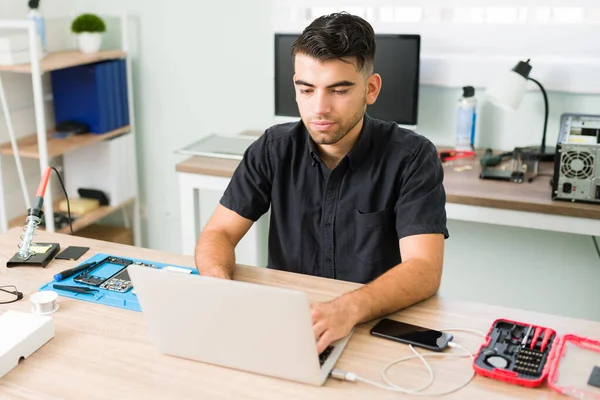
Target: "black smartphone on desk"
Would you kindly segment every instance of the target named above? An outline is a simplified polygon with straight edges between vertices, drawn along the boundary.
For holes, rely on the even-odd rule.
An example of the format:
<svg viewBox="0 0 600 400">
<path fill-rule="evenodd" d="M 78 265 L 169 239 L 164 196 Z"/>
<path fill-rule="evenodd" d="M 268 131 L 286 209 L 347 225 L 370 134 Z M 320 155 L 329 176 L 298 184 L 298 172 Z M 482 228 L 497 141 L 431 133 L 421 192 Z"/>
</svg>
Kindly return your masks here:
<svg viewBox="0 0 600 400">
<path fill-rule="evenodd" d="M 62 252 L 55 257 L 56 259 L 71 260 L 76 260 L 78 259 L 89 250 L 89 247 L 73 246 L 69 246 Z"/>
<path fill-rule="evenodd" d="M 410 344 L 434 351 L 442 351 L 447 347 L 449 342 L 453 339 L 453 335 L 451 334 L 401 322 L 385 318 L 377 323 L 370 331 L 371 335 L 376 336 L 403 343 Z"/>
</svg>

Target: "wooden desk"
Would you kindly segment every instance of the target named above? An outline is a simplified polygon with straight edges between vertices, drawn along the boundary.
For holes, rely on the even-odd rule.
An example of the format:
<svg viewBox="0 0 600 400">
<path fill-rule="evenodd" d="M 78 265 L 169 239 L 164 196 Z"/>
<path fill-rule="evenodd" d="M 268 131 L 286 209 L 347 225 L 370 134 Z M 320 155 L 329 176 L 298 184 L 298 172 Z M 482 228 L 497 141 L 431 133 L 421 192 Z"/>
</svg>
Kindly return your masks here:
<svg viewBox="0 0 600 400">
<path fill-rule="evenodd" d="M 527 228 L 534 228 L 551 231 L 600 236 L 600 205 L 551 200 L 550 176 L 539 176 L 531 183 L 526 182 L 519 184 L 508 182 L 478 179 L 481 168 L 478 160 L 457 162 L 444 167 L 445 174 L 444 185 L 447 195 L 447 203 L 446 208 L 449 219 L 461 220 Z M 541 173 L 553 174 L 553 163 L 543 163 L 540 167 Z M 462 171 L 461 166 L 467 166 L 471 168 Z"/>
<path fill-rule="evenodd" d="M 60 308 L 54 315 L 56 334 L 53 339 L 0 380 L 0 398 L 19 399 L 170 399 L 280 399 L 284 398 L 305 399 L 395 399 L 402 396 L 360 383 L 343 382 L 331 379 L 321 388 L 201 363 L 160 354 L 147 337 L 142 313 L 59 297 Z M 560 317 L 486 305 L 453 301 L 436 297 L 393 315 L 396 319 L 433 328 L 468 328 L 486 331 L 494 319 L 501 317 L 553 327 L 561 334 L 568 332 L 593 337 L 600 333 L 600 323 Z M 336 367 L 379 381 L 382 367 L 391 360 L 411 354 L 407 346 L 370 336 L 368 332 L 373 323 L 359 325 Z M 29 267 L 5 268 L 6 261 L 15 253 L 20 230 L 14 229 L 0 236 L 0 283 L 14 285 L 25 294 L 25 300 L 0 306 L 0 312 L 10 309 L 28 312 L 31 306 L 27 298 L 41 286 L 50 281 L 54 274 L 76 264 L 72 261 L 54 260 L 45 269 Z M 239 266 L 234 277 L 238 280 L 301 290 L 308 293 L 312 301 L 324 301 L 356 288 L 357 284 L 252 267 Z M 69 245 L 90 246 L 85 258 L 101 252 L 122 256 L 182 265 L 193 266 L 192 257 L 52 233 L 40 232 L 36 237 L 38 241 L 57 242 L 64 248 Z M 547 388 L 528 389 L 477 376 L 467 387 L 446 397 L 455 399 L 564 398 Z M 472 369 L 469 358 L 432 360 L 437 380 L 431 390 L 439 391 L 451 388 L 468 377 Z M 395 368 L 389 377 L 406 386 L 424 383 L 428 375 L 418 363 L 410 361 Z M 455 332 L 455 341 L 474 352 L 483 340 L 474 334 Z"/>
<path fill-rule="evenodd" d="M 550 176 L 540 176 L 534 182 L 517 184 L 509 182 L 482 180 L 478 178 L 481 169 L 478 160 L 462 160 L 444 166 L 445 175 L 444 184 L 447 195 L 446 211 L 449 219 L 527 228 L 534 228 L 551 231 L 600 236 L 600 205 L 555 201 L 551 200 Z M 175 166 L 179 179 L 181 207 L 181 224 L 182 250 L 184 254 L 193 254 L 195 244 L 204 222 L 197 205 L 201 199 L 199 193 L 204 190 L 224 191 L 239 161 L 206 157 L 193 156 Z M 238 260 L 251 265 L 265 265 L 266 235 L 259 232 L 267 232 L 266 219 L 262 219 L 255 230 L 251 230 L 245 240 L 255 244 L 247 245 L 244 253 L 238 255 Z M 552 173 L 552 164 L 545 164 L 539 169 L 543 172 Z M 460 170 L 465 166 L 470 169 Z M 190 212 L 194 213 L 191 219 Z"/>
</svg>

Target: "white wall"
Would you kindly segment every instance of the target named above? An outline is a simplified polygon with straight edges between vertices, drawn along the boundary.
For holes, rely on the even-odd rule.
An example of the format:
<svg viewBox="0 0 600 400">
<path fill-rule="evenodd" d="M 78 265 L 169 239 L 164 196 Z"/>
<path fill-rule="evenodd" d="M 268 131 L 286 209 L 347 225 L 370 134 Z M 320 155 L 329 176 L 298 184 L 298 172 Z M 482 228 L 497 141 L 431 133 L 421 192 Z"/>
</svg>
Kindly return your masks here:
<svg viewBox="0 0 600 400">
<path fill-rule="evenodd" d="M 144 223 L 145 243 L 148 247 L 175 252 L 180 252 L 178 191 L 174 167 L 185 157 L 174 155 L 175 150 L 211 132 L 234 132 L 249 128 L 265 129 L 271 122 L 273 103 L 271 9 L 267 1 L 223 1 L 206 4 L 189 0 L 155 0 L 148 2 L 107 0 L 103 2 L 88 0 L 76 0 L 79 11 L 116 13 L 127 9 L 139 22 L 139 53 L 134 61 L 134 79 L 138 133 L 138 149 L 145 219 Z M 593 285 L 600 281 L 600 264 L 589 237 L 479 224 L 449 221 L 450 238 L 446 243 L 446 262 L 441 294 L 450 297 L 599 320 L 599 292 Z M 519 111 L 512 115 L 506 115 L 480 101 L 479 126 L 476 142 L 481 146 L 510 149 L 517 145 L 537 144 L 541 138 L 543 106 L 540 92 L 532 91 L 527 94 Z M 461 90 L 422 86 L 420 98 L 419 131 L 437 144 L 452 145 L 454 141 L 455 104 Z M 548 144 L 555 143 L 560 113 L 569 111 L 600 114 L 600 96 L 593 96 L 550 93 L 550 121 L 548 129 Z M 209 196 L 213 204 L 202 208 L 208 213 L 216 204 L 218 196 Z"/>
<path fill-rule="evenodd" d="M 272 63 L 269 8 L 267 0 L 253 1 L 229 0 L 209 3 L 186 0 L 154 0 L 150 2 L 78 0 L 79 11 L 114 13 L 126 10 L 139 19 L 140 52 L 134 62 L 134 80 L 142 202 L 144 211 L 144 243 L 149 247 L 172 251 L 180 251 L 179 228 L 179 203 L 175 164 L 185 158 L 174 154 L 176 150 L 212 132 L 237 132 L 249 127 L 263 129 L 268 126 L 273 95 L 270 67 Z"/>
<path fill-rule="evenodd" d="M 52 0 L 50 1 L 40 1 L 40 9 L 45 17 L 50 18 L 60 17 L 74 8 L 76 4 L 76 0 Z M 0 4 L 0 19 L 17 19 L 24 18 L 29 10 L 27 1 L 17 0 L 3 0 Z"/>
<path fill-rule="evenodd" d="M 456 221 L 449 221 L 448 226 L 450 237 L 445 244 L 445 262 L 440 295 L 448 297 L 491 304 L 600 321 L 600 292 L 597 287 L 600 280 L 600 262 L 590 236 L 550 232 L 531 229 L 504 227 L 496 225 Z"/>
<path fill-rule="evenodd" d="M 543 96 L 539 90 L 528 91 L 525 96 L 517 112 L 508 112 L 495 107 L 485 100 L 485 88 L 476 87 L 476 95 L 478 102 L 477 129 L 475 143 L 476 147 L 489 147 L 500 150 L 512 150 L 515 146 L 537 145 L 541 143 L 543 128 L 544 109 Z M 430 86 L 421 86 L 419 108 L 418 131 L 432 140 L 437 145 L 454 145 L 455 119 L 455 105 L 462 92 L 461 88 L 451 89 Z M 549 92 L 549 117 L 546 144 L 553 147 L 556 143 L 562 114 L 567 112 L 596 114 L 600 114 L 600 95 L 590 95 Z M 531 76 L 535 77 L 534 69 Z M 534 83 L 528 83 L 534 87 Z M 465 85 L 469 84 L 468 80 Z"/>
</svg>

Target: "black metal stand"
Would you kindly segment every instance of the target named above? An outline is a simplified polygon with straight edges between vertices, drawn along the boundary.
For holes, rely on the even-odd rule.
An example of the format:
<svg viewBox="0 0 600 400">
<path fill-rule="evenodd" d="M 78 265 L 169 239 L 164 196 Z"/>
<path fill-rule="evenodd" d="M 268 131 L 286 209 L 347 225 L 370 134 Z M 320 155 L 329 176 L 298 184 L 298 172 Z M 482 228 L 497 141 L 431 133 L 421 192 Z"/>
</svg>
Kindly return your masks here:
<svg viewBox="0 0 600 400">
<path fill-rule="evenodd" d="M 7 268 L 18 266 L 33 266 L 44 267 L 53 259 L 60 249 L 60 245 L 57 243 L 31 243 L 31 246 L 38 246 L 45 247 L 50 246 L 49 249 L 42 253 L 36 253 L 32 254 L 29 258 L 25 259 L 21 258 L 17 252 L 7 263 Z"/>
<path fill-rule="evenodd" d="M 547 127 L 549 115 L 549 106 L 547 94 L 544 88 L 539 81 L 533 78 L 529 77 L 527 79 L 532 81 L 538 85 L 542 93 L 544 99 L 545 111 L 544 123 L 542 140 L 541 145 L 536 151 L 537 153 L 537 158 L 540 162 L 547 161 L 555 161 L 555 147 L 546 147 L 546 137 Z M 531 148 L 535 148 L 533 145 Z"/>
</svg>

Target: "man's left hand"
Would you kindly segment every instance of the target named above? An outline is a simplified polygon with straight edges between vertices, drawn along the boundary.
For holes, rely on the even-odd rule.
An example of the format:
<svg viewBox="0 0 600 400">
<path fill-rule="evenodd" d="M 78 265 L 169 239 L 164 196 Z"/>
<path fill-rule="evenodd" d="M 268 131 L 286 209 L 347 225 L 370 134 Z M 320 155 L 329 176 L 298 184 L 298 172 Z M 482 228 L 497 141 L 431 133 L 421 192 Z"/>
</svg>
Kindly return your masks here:
<svg viewBox="0 0 600 400">
<path fill-rule="evenodd" d="M 317 343 L 317 349 L 319 354 L 323 352 L 333 341 L 340 339 L 348 335 L 357 322 L 356 319 L 347 303 L 339 299 L 324 303 L 315 303 L 311 304 L 311 312 L 314 332 Z"/>
</svg>

